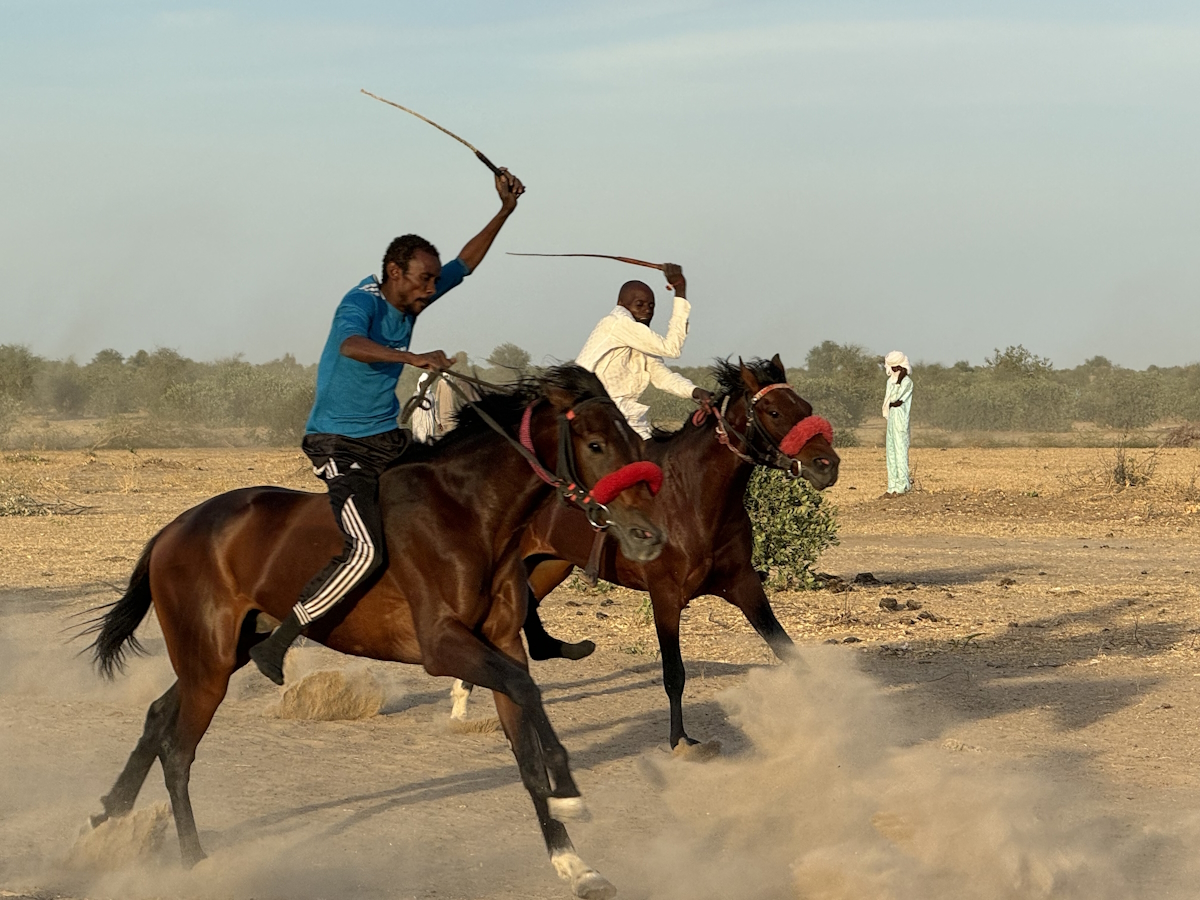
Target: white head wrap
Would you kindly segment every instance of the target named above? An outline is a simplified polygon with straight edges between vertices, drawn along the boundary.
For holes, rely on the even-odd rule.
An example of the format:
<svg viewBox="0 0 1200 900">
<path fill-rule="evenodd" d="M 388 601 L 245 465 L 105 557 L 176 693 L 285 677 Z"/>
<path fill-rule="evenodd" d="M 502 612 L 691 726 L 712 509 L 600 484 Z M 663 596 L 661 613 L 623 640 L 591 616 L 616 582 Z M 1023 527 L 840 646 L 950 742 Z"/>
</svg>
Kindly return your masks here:
<svg viewBox="0 0 1200 900">
<path fill-rule="evenodd" d="M 899 377 L 896 373 L 892 371 L 893 367 L 898 366 L 903 367 L 907 373 L 911 375 L 911 366 L 908 358 L 902 351 L 894 350 L 887 354 L 884 361 L 888 377 L 893 383 L 899 383 Z"/>
</svg>

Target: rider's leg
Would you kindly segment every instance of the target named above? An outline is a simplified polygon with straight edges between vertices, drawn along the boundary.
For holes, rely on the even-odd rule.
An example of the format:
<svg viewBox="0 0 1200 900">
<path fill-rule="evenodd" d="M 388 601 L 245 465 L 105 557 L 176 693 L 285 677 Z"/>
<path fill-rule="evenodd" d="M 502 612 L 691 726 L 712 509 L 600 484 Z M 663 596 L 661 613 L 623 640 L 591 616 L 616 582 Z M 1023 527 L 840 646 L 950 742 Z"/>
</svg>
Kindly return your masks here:
<svg viewBox="0 0 1200 900">
<path fill-rule="evenodd" d="M 322 435 L 319 443 L 306 438 L 304 448 L 313 460 L 315 472 L 326 481 L 335 520 L 345 536 L 343 550 L 306 585 L 291 612 L 268 638 L 250 649 L 250 655 L 262 673 L 277 684 L 283 684 L 283 665 L 285 654 L 306 625 L 327 613 L 353 589 L 379 571 L 386 561 L 386 547 L 378 498 L 378 475 L 386 463 L 382 457 L 394 458 L 399 453 L 387 453 L 398 445 L 390 433 L 374 439 L 357 440 Z"/>
</svg>

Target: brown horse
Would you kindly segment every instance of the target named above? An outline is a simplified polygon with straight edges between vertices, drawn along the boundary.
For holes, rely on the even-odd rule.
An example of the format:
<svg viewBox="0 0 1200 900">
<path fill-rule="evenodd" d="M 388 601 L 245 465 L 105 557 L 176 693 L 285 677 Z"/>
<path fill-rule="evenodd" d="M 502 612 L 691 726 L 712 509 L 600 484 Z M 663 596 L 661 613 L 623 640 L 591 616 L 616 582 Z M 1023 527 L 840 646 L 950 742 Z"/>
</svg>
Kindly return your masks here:
<svg viewBox="0 0 1200 900">
<path fill-rule="evenodd" d="M 554 868 L 579 897 L 610 897 L 616 889 L 577 856 L 560 819 L 584 809 L 564 750 L 547 717 L 520 638 L 527 591 L 518 541 L 526 522 L 554 491 L 509 435 L 519 428 L 539 459 L 559 458 L 558 474 L 599 493 L 604 480 L 620 494 L 604 512 L 626 555 L 648 561 L 661 552 L 665 535 L 645 516 L 657 467 L 643 461 L 643 447 L 595 376 L 575 366 L 562 366 L 521 384 L 510 392 L 490 395 L 465 412 L 458 429 L 432 447 L 414 447 L 379 479 L 388 558 L 382 575 L 308 628 L 307 636 L 345 654 L 422 665 L 432 675 L 449 675 L 488 687 L 533 802 Z M 219 495 L 182 514 L 150 540 L 132 574 L 128 590 L 95 625 L 94 655 L 101 672 L 111 677 L 128 650 L 140 650 L 134 632 L 153 603 L 178 681 L 148 709 L 144 732 L 93 824 L 129 812 L 155 758 L 161 760 L 184 861 L 188 866 L 203 858 L 187 788 L 196 748 L 225 694 L 231 674 L 247 663 L 259 616 L 286 617 L 302 587 L 344 543 L 324 495 L 260 486 Z"/>
<path fill-rule="evenodd" d="M 647 444 L 646 453 L 667 474 L 655 504 L 655 515 L 670 531 L 670 543 L 655 561 L 631 560 L 609 541 L 602 549 L 598 576 L 617 584 L 650 593 L 670 708 L 670 745 L 696 744 L 684 731 L 682 708 L 685 673 L 679 642 L 680 613 L 693 598 L 711 593 L 737 606 L 780 659 L 792 653 L 793 643 L 775 616 L 752 563 L 753 531 L 743 501 L 753 466 L 766 465 L 806 479 L 819 490 L 835 484 L 840 460 L 831 445 L 832 430 L 786 382 L 785 368 L 777 354 L 770 361 L 754 360 L 749 364 L 718 362 L 714 368 L 719 393 L 714 403 L 721 414 L 702 421 L 693 420 L 675 433 L 659 432 Z M 533 659 L 580 658 L 595 649 L 591 641 L 568 645 L 547 634 L 536 609 L 542 598 L 566 579 L 573 567 L 588 563 L 595 533 L 583 516 L 554 504 L 546 504 L 532 520 L 522 540 L 521 553 L 529 570 L 530 599 L 524 628 Z M 462 716 L 471 685 L 454 685 L 454 717 Z"/>
</svg>

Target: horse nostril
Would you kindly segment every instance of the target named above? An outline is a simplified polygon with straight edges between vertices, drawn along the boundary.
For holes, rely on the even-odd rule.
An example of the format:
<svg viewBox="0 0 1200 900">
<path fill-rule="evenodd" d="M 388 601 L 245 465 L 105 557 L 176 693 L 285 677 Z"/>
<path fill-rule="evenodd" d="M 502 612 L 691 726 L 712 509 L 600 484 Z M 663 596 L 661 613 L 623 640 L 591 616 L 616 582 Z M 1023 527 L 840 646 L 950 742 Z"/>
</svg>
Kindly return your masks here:
<svg viewBox="0 0 1200 900">
<path fill-rule="evenodd" d="M 816 465 L 817 464 L 822 468 L 828 468 L 832 466 L 831 462 L 828 458 L 820 457 L 815 460 Z"/>
</svg>

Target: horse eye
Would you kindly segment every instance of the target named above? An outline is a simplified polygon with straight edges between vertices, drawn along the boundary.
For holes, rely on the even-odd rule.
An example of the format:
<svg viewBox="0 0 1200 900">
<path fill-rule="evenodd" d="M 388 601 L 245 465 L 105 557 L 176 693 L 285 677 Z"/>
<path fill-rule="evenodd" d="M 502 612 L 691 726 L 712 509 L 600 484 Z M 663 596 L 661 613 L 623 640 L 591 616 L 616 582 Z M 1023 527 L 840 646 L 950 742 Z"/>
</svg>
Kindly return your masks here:
<svg viewBox="0 0 1200 900">
<path fill-rule="evenodd" d="M 597 454 L 602 453 L 603 449 L 602 445 L 598 442 L 594 441 L 588 444 L 588 449 L 592 452 Z"/>
<path fill-rule="evenodd" d="M 770 410 L 769 415 L 773 418 L 779 418 L 780 414 L 777 410 Z"/>
</svg>

